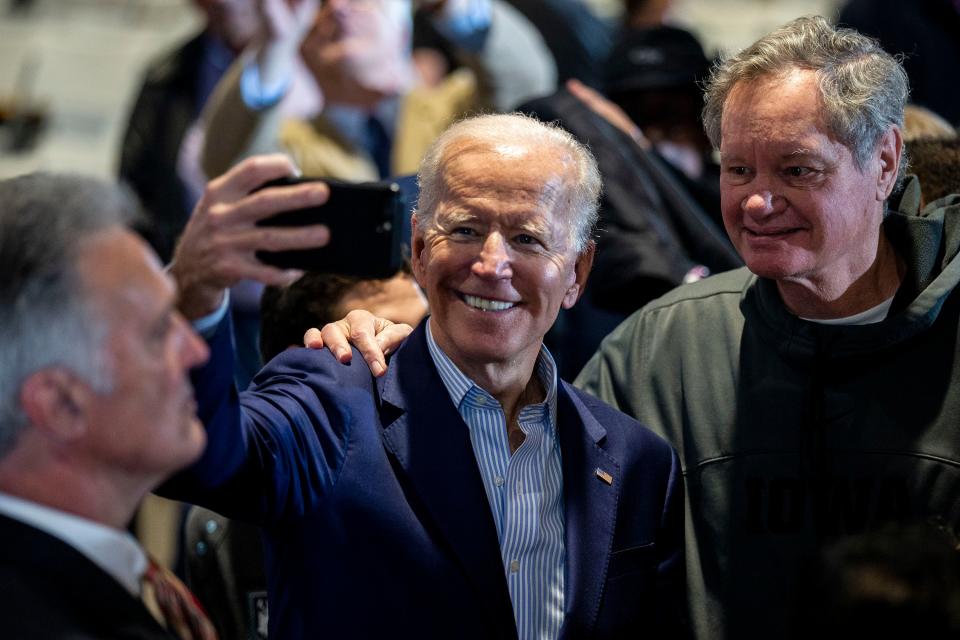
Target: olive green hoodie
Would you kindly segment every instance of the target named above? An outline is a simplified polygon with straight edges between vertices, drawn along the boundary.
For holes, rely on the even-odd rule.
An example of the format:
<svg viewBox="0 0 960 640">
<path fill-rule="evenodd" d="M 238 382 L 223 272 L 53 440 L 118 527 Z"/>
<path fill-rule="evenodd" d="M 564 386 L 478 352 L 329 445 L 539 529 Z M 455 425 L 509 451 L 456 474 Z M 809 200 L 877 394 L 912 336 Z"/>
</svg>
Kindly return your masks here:
<svg viewBox="0 0 960 640">
<path fill-rule="evenodd" d="M 827 326 L 801 320 L 785 310 L 774 283 L 739 268 L 675 290 L 632 315 L 607 338 L 575 383 L 644 423 L 668 439 L 680 454 L 686 482 L 687 554 L 690 605 L 697 638 L 789 638 L 794 627 L 801 574 L 823 544 L 840 535 L 872 529 L 887 522 L 938 516 L 955 528 L 960 524 L 960 293 L 953 292 L 960 278 L 960 195 L 942 199 L 919 211 L 919 185 L 910 183 L 897 212 L 887 213 L 883 229 L 909 267 L 886 320 L 873 325 Z"/>
</svg>

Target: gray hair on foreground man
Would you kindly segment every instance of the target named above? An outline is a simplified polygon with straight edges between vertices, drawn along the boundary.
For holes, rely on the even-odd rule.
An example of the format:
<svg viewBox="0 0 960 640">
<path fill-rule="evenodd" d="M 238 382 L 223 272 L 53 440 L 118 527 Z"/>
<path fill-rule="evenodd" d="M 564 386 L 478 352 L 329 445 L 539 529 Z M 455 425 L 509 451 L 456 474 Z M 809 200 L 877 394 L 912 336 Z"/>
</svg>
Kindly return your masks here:
<svg viewBox="0 0 960 640">
<path fill-rule="evenodd" d="M 176 287 L 151 249 L 126 226 L 140 209 L 125 189 L 92 178 L 41 173 L 0 181 L 0 350 L 0 537 L 6 543 L 0 547 L 0 617 L 5 619 L 3 637 L 127 637 L 169 639 L 215 640 L 216 632 L 183 586 L 150 559 L 126 528 L 144 495 L 164 479 L 201 456 L 206 438 L 198 419 L 187 372 L 207 359 L 207 348 L 174 307 Z M 168 596 L 153 598 L 157 606 L 150 608 L 144 600 L 162 591 Z"/>
<path fill-rule="evenodd" d="M 909 89 L 906 73 L 896 59 L 885 52 L 877 41 L 850 29 L 834 28 L 822 15 L 797 19 L 777 29 L 714 68 L 706 90 L 703 120 L 705 129 L 715 149 L 721 146 L 721 119 L 729 93 L 738 83 L 766 76 L 775 76 L 797 69 L 815 70 L 827 121 L 834 135 L 851 150 L 857 167 L 862 169 L 883 135 L 892 124 L 901 127 Z M 900 166 L 900 180 L 906 166 L 906 154 L 902 154 Z"/>
<path fill-rule="evenodd" d="M 138 204 L 126 190 L 82 176 L 32 174 L 0 182 L 0 271 L 4 275 L 0 289 L 0 377 L 0 457 L 9 450 L 26 423 L 18 397 L 19 386 L 28 375 L 44 367 L 59 365 L 69 368 L 97 390 L 107 391 L 111 385 L 111 376 L 101 346 L 106 334 L 106 319 L 91 306 L 76 272 L 76 257 L 85 238 L 111 227 L 124 225 L 138 213 Z"/>
</svg>

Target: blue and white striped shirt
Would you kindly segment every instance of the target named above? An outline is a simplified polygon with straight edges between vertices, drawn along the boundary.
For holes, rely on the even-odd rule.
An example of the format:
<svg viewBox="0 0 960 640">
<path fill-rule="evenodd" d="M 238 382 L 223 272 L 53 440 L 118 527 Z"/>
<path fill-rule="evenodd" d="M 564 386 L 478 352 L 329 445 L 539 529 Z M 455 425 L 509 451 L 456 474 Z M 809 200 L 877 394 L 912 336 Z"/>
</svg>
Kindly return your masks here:
<svg viewBox="0 0 960 640">
<path fill-rule="evenodd" d="M 505 413 L 498 401 L 463 374 L 434 342 L 428 318 L 427 337 L 429 351 L 452 400 L 469 428 L 471 441 L 495 523 L 520 640 L 557 638 L 564 616 L 564 513 L 560 446 L 556 431 L 557 379 L 555 362 L 546 347 L 542 347 L 534 370 L 547 394 L 544 402 L 521 408 L 518 420 L 526 439 L 511 456 Z"/>
</svg>

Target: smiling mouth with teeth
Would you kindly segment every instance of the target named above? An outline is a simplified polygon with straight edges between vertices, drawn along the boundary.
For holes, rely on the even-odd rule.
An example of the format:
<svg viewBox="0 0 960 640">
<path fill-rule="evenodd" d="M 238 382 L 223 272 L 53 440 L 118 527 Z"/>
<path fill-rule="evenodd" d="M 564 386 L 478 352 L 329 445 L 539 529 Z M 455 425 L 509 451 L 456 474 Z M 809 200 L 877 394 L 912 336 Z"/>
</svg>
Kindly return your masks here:
<svg viewBox="0 0 960 640">
<path fill-rule="evenodd" d="M 758 237 L 773 237 L 786 235 L 801 230 L 798 228 L 791 228 L 789 229 L 762 231 L 756 231 L 749 229 L 745 229 L 751 236 Z"/>
<path fill-rule="evenodd" d="M 474 308 L 484 311 L 501 311 L 509 309 L 516 305 L 512 302 L 492 300 L 470 295 L 463 294 L 461 299 L 468 305 Z"/>
</svg>

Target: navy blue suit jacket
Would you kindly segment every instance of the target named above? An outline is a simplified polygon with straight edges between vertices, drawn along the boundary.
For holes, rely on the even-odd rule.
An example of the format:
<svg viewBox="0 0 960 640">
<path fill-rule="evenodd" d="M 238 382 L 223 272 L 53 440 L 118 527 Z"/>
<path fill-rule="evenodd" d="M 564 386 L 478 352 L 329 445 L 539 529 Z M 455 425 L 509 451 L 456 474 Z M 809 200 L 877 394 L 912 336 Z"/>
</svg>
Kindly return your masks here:
<svg viewBox="0 0 960 640">
<path fill-rule="evenodd" d="M 453 404 L 428 353 L 423 323 L 392 357 L 386 376 L 376 380 L 356 352 L 351 365 L 340 365 L 327 351 L 289 350 L 268 364 L 239 399 L 232 386 L 229 326 L 226 321 L 211 340 L 212 360 L 193 374 L 201 415 L 210 439 L 202 460 L 168 485 L 167 493 L 264 526 L 271 638 L 355 637 L 515 638 L 517 634 L 495 527 L 465 424 Z M 682 597 L 682 485 L 678 460 L 670 446 L 627 416 L 561 382 L 557 410 L 562 459 L 566 557 L 564 637 L 674 636 Z M 596 474 L 598 468 L 613 478 L 609 484 Z"/>
</svg>

